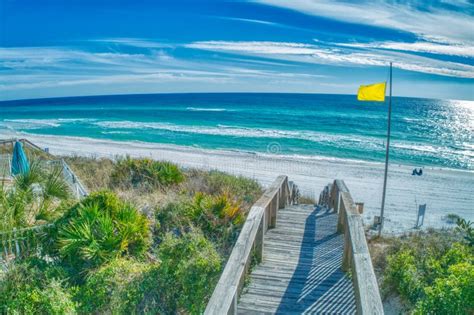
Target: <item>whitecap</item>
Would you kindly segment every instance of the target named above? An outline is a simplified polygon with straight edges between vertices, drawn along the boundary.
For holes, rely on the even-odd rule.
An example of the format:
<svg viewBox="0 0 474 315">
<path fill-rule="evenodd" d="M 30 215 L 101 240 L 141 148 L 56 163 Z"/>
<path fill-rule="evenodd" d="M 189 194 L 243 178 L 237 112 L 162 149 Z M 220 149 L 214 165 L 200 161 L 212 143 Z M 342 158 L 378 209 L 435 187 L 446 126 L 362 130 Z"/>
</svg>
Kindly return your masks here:
<svg viewBox="0 0 474 315">
<path fill-rule="evenodd" d="M 223 108 L 210 108 L 192 107 L 187 107 L 186 110 L 191 111 L 201 111 L 216 112 L 220 112 L 227 111 L 227 109 Z"/>
<path fill-rule="evenodd" d="M 60 118 L 56 119 L 4 119 L 3 122 L 8 128 L 15 129 L 34 129 L 51 128 L 55 128 L 59 127 L 64 124 L 70 123 L 83 122 L 89 122 L 96 121 L 96 119 L 82 118 Z"/>
<path fill-rule="evenodd" d="M 296 139 L 320 143 L 326 143 L 339 146 L 349 146 L 372 147 L 378 141 L 371 137 L 356 136 L 352 135 L 331 134 L 305 130 L 286 130 L 280 129 L 258 128 L 243 127 L 223 125 L 212 126 L 178 125 L 169 123 L 153 122 L 121 121 L 100 121 L 93 124 L 102 128 L 111 129 L 146 129 L 197 134 L 223 136 L 254 138 Z"/>
</svg>

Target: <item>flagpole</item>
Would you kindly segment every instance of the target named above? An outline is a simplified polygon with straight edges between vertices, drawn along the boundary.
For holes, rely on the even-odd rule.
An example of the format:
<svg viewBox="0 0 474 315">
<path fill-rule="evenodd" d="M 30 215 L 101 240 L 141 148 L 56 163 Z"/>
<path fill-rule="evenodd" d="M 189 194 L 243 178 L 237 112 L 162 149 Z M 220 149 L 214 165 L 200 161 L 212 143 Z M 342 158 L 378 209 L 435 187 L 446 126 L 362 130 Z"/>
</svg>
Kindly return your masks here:
<svg viewBox="0 0 474 315">
<path fill-rule="evenodd" d="M 386 149 L 385 168 L 384 179 L 383 190 L 381 210 L 380 219 L 379 231 L 377 232 L 380 238 L 381 234 L 384 222 L 384 217 L 385 199 L 386 195 L 387 177 L 388 170 L 389 154 L 390 139 L 391 125 L 391 120 L 392 86 L 392 62 L 390 62 L 390 79 L 389 84 L 390 82 L 389 97 L 388 116 L 387 139 Z"/>
</svg>

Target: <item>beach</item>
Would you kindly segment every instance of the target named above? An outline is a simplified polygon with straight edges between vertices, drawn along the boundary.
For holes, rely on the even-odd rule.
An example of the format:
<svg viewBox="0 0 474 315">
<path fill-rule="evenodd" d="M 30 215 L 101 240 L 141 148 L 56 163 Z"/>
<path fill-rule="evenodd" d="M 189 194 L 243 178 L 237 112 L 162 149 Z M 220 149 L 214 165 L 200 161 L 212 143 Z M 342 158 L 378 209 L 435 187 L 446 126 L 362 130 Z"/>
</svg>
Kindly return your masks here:
<svg viewBox="0 0 474 315">
<path fill-rule="evenodd" d="M 40 135 L 1 132 L 0 138 L 24 137 L 44 148 L 48 148 L 50 153 L 57 155 L 75 155 L 114 158 L 126 155 L 133 157 L 147 157 L 159 160 L 167 160 L 188 168 L 214 169 L 253 178 L 265 186 L 270 184 L 279 174 L 288 175 L 290 180 L 295 182 L 300 189 L 302 195 L 317 199 L 324 186 L 336 179 L 344 179 L 355 201 L 364 203 L 364 222 L 367 227 L 373 223 L 374 215 L 379 215 L 381 202 L 384 163 L 312 156 L 295 156 L 266 153 L 255 153 L 235 151 L 200 149 L 200 148 L 131 141 L 126 142 L 79 137 Z M 423 176 L 411 176 L 413 167 L 390 163 L 387 190 L 384 233 L 397 234 L 414 230 L 416 220 L 418 205 L 427 204 L 423 228 L 431 227 L 438 228 L 455 226 L 444 218 L 448 214 L 455 214 L 469 220 L 474 220 L 474 172 L 466 170 L 458 170 L 434 167 L 430 168 L 425 167 Z"/>
<path fill-rule="evenodd" d="M 381 104 L 358 102 L 354 95 L 251 93 L 193 93 L 181 94 L 114 95 L 9 101 L 0 103 L 0 138 L 24 137 L 58 155 L 81 155 L 114 158 L 125 155 L 171 161 L 185 167 L 215 169 L 256 179 L 264 185 L 268 185 L 280 174 L 286 175 L 300 187 L 302 195 L 317 199 L 324 186 L 336 179 L 343 179 L 349 187 L 355 202 L 364 202 L 364 219 L 367 227 L 372 225 L 375 215 L 380 215 L 384 169 L 387 120 L 387 107 Z M 397 233 L 411 231 L 415 225 L 419 205 L 426 204 L 426 215 L 423 227 L 453 227 L 444 218 L 450 213 L 474 221 L 474 150 L 473 135 L 474 129 L 474 103 L 467 101 L 443 100 L 395 97 L 393 101 L 392 125 L 384 233 Z M 414 168 L 423 168 L 423 176 L 411 176 Z"/>
</svg>

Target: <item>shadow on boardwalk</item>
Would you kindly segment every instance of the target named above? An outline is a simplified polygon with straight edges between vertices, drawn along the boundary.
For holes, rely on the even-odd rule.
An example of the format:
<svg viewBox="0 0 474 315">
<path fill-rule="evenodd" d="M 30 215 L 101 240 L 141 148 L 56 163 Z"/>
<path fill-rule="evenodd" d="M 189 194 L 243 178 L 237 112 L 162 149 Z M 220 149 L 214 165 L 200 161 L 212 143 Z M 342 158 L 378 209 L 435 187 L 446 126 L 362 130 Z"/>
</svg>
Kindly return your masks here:
<svg viewBox="0 0 474 315">
<path fill-rule="evenodd" d="M 355 314 L 355 307 L 354 294 L 351 280 L 341 269 L 343 246 L 343 235 L 336 234 L 337 215 L 322 208 L 316 207 L 306 219 L 297 265 L 275 313 L 280 314 L 296 313 L 309 314 L 314 313 L 337 314 Z"/>
</svg>

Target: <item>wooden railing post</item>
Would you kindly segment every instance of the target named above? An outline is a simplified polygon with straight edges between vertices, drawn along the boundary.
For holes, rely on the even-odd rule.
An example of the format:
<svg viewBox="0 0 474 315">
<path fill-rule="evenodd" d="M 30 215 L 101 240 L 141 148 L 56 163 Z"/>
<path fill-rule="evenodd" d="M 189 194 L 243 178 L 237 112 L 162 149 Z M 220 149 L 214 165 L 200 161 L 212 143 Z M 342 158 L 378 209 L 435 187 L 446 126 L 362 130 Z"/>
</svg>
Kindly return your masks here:
<svg viewBox="0 0 474 315">
<path fill-rule="evenodd" d="M 347 214 L 346 209 L 343 203 L 341 202 L 341 204 L 339 218 L 342 218 L 341 226 L 341 230 L 344 234 L 344 245 L 343 250 L 342 267 L 343 271 L 347 272 L 350 270 L 351 266 L 351 258 L 352 252 L 350 236 L 349 229 L 346 218 Z M 342 200 L 342 194 L 340 197 L 341 201 Z M 338 233 L 339 231 L 339 224 L 338 226 Z"/>
<path fill-rule="evenodd" d="M 260 263 L 263 259 L 263 252 L 264 246 L 263 248 L 264 240 L 264 229 L 265 231 L 264 224 L 266 223 L 262 219 L 259 225 L 255 241 L 254 249 L 257 260 Z"/>
<path fill-rule="evenodd" d="M 245 277 L 250 266 L 253 254 L 255 254 L 259 262 L 263 261 L 264 249 L 264 236 L 268 228 L 274 227 L 276 223 L 276 217 L 278 209 L 287 205 L 288 180 L 286 176 L 279 176 L 276 180 L 253 206 L 248 213 L 246 221 L 243 226 L 225 267 L 213 293 L 209 301 L 204 314 L 220 315 L 225 314 L 235 314 L 237 311 L 237 303 L 240 292 L 244 283 Z"/>
<path fill-rule="evenodd" d="M 279 210 L 279 194 L 277 194 L 272 200 L 271 204 L 270 202 L 271 215 L 269 224 L 269 228 L 273 228 L 276 227 L 277 211 L 278 208 Z"/>
<path fill-rule="evenodd" d="M 338 200 L 339 206 L 339 218 L 343 222 L 338 222 L 338 231 L 340 223 L 344 232 L 344 245 L 342 263 L 342 268 L 345 272 L 351 270 L 357 310 L 357 314 L 383 314 L 383 307 L 377 282 L 373 268 L 367 243 L 361 215 L 358 212 L 349 191 L 343 181 L 335 181 L 334 185 L 338 186 L 339 196 Z"/>
<path fill-rule="evenodd" d="M 341 194 L 339 194 L 338 197 L 338 205 L 336 211 L 337 209 L 338 216 L 337 229 L 337 233 L 342 234 L 340 233 L 345 233 L 345 221 L 346 211 L 341 201 Z"/>
</svg>

